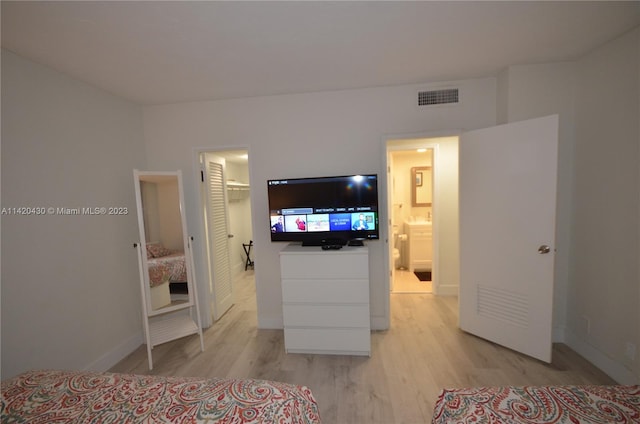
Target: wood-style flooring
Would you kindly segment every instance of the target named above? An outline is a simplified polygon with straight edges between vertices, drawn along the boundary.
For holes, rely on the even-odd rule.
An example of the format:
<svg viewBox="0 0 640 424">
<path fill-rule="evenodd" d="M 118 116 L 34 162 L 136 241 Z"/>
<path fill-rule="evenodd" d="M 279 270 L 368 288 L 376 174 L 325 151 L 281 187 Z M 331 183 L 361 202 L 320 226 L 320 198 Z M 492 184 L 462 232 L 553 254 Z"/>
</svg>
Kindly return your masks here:
<svg viewBox="0 0 640 424">
<path fill-rule="evenodd" d="M 432 281 L 420 281 L 414 273 L 406 269 L 394 269 L 393 286 L 392 292 L 395 294 L 404 293 L 432 293 Z"/>
<path fill-rule="evenodd" d="M 429 294 L 391 294 L 391 329 L 372 332 L 372 357 L 358 357 L 329 355 L 285 354 L 283 330 L 257 330 L 255 292 L 253 272 L 249 271 L 236 281 L 236 304 L 217 322 L 205 332 L 205 351 L 201 352 L 198 336 L 190 336 L 155 347 L 153 351 L 154 371 L 148 372 L 146 349 L 143 345 L 109 371 L 127 373 L 183 376 L 269 379 L 304 385 L 311 388 L 318 403 L 323 424 L 365 424 L 430 423 L 435 400 L 443 387 L 523 385 L 616 384 L 611 379 L 563 344 L 554 346 L 553 363 L 548 365 L 460 331 L 457 327 L 457 297 L 439 297 Z"/>
</svg>

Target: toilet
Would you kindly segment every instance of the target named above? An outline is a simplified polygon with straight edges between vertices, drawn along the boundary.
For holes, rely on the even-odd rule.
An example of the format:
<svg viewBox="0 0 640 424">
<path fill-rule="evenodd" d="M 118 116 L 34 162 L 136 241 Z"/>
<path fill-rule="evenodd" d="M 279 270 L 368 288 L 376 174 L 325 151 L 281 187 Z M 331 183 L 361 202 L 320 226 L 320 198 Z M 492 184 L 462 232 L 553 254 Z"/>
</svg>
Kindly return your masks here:
<svg viewBox="0 0 640 424">
<path fill-rule="evenodd" d="M 401 252 L 400 247 L 402 242 L 406 241 L 407 237 L 406 234 L 399 234 L 398 231 L 394 230 L 393 235 L 394 244 L 393 253 L 394 265 L 396 269 L 402 269 L 403 267 L 401 260 Z"/>
</svg>

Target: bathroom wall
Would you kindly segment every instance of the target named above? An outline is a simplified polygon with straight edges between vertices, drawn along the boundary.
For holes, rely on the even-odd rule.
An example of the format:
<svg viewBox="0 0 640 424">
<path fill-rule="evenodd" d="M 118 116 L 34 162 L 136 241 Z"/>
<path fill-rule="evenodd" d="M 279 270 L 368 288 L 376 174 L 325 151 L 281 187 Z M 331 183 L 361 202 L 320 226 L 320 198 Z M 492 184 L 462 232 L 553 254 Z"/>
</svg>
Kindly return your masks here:
<svg viewBox="0 0 640 424">
<path fill-rule="evenodd" d="M 417 166 L 424 167 L 433 165 L 431 150 L 420 153 L 413 149 L 411 150 L 392 152 L 391 155 L 393 159 L 393 171 L 392 175 L 393 183 L 393 208 L 392 221 L 393 231 L 396 231 L 400 234 L 406 234 L 406 229 L 404 223 L 418 218 L 426 220 L 431 213 L 431 207 L 418 207 L 412 206 L 412 168 Z M 409 269 L 409 261 L 407 255 L 406 243 L 396 241 L 396 245 L 400 250 L 401 255 L 397 265 Z"/>
<path fill-rule="evenodd" d="M 411 151 L 404 151 L 392 152 L 393 160 L 394 206 L 392 220 L 392 224 L 395 225 L 401 230 L 404 222 L 412 217 L 420 217 L 426 219 L 431 216 L 432 207 L 416 207 L 412 206 L 412 201 L 411 168 L 418 166 L 429 166 L 433 167 L 432 153 L 431 149 L 421 154 L 412 149 Z"/>
</svg>

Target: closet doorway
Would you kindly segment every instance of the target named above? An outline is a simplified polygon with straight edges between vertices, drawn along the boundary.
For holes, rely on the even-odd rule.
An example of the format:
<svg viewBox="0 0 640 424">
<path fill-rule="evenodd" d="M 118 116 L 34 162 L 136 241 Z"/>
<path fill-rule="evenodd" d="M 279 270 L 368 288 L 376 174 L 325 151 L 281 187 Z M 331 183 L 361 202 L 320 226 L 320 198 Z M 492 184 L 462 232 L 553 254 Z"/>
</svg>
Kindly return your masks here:
<svg viewBox="0 0 640 424">
<path fill-rule="evenodd" d="M 248 151 L 239 149 L 201 152 L 199 157 L 202 179 L 201 193 L 206 241 L 207 274 L 209 283 L 209 297 L 213 322 L 218 321 L 235 302 L 234 281 L 244 273 L 253 273 L 253 257 L 250 188 L 248 161 Z"/>
</svg>

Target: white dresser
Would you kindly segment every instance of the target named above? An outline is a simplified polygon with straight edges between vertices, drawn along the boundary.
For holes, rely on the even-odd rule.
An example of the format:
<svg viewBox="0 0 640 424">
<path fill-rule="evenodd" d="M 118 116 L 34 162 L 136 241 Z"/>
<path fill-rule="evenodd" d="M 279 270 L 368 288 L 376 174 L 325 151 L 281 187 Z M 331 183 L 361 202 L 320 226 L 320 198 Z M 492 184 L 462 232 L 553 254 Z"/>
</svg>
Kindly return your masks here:
<svg viewBox="0 0 640 424">
<path fill-rule="evenodd" d="M 343 354 L 369 356 L 371 352 L 370 315 L 369 308 L 369 264 L 367 247 L 344 247 L 339 250 L 323 250 L 319 247 L 303 247 L 298 244 L 290 244 L 280 252 L 285 340 L 286 352 L 295 353 Z"/>
<path fill-rule="evenodd" d="M 422 270 L 432 270 L 433 252 L 432 223 L 426 221 L 418 222 L 405 222 L 405 232 L 407 235 L 407 259 L 409 271 Z"/>
</svg>

